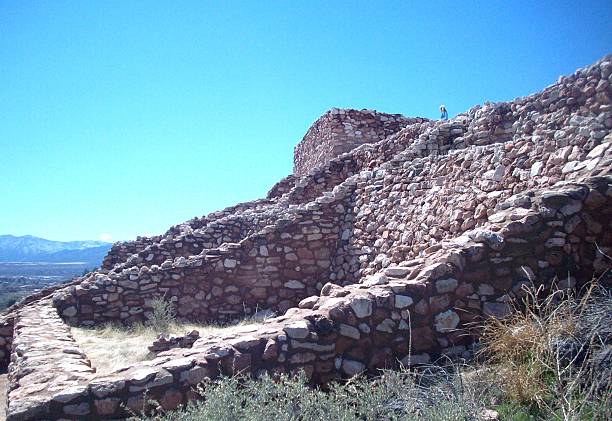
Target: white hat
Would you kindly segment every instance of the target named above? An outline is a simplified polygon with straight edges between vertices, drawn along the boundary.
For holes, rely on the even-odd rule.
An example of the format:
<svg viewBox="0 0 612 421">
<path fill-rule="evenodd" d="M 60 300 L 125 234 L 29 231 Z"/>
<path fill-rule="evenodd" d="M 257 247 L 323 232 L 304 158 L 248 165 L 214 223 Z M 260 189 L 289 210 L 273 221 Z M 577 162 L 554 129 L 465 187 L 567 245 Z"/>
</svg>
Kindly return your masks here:
<svg viewBox="0 0 612 421">
<path fill-rule="evenodd" d="M 440 106 L 440 110 L 441 110 L 445 109 L 445 105 L 443 104 L 441 105 Z"/>
</svg>

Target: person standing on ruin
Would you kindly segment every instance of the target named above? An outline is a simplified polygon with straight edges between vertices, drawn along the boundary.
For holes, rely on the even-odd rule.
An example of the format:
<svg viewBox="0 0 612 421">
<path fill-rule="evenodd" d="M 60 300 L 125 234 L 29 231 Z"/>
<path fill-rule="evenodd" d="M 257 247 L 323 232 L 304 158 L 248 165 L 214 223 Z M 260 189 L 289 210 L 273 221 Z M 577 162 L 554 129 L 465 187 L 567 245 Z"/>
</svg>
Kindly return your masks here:
<svg viewBox="0 0 612 421">
<path fill-rule="evenodd" d="M 441 115 L 440 119 L 443 121 L 449 120 L 448 119 L 448 115 L 447 111 L 445 107 L 445 105 L 440 105 L 440 109 Z"/>
</svg>

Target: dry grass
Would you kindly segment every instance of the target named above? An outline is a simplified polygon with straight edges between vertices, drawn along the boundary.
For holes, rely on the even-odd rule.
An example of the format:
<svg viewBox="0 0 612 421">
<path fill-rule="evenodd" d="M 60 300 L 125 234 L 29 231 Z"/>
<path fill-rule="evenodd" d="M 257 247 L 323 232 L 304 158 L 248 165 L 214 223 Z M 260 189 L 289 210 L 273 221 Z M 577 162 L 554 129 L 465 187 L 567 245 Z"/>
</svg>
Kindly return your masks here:
<svg viewBox="0 0 612 421">
<path fill-rule="evenodd" d="M 147 348 L 157 337 L 158 331 L 150 326 L 136 325 L 128 328 L 110 325 L 96 328 L 71 327 L 72 334 L 78 345 L 91 361 L 99 374 L 107 374 L 121 368 L 153 358 L 155 355 L 149 352 Z M 190 324 L 171 323 L 168 329 L 169 335 L 183 335 L 193 330 L 197 330 L 201 336 L 218 333 L 225 328 L 211 325 L 206 326 Z"/>
<path fill-rule="evenodd" d="M 139 323 L 128 327 L 110 324 L 94 328 L 71 327 L 71 332 L 77 344 L 87 356 L 98 374 L 108 374 L 121 368 L 128 367 L 136 363 L 154 358 L 155 354 L 149 352 L 148 348 L 161 332 L 167 336 L 182 336 L 194 330 L 199 332 L 200 337 L 217 334 L 230 327 L 240 325 L 258 324 L 273 316 L 274 312 L 266 311 L 261 311 L 233 325 L 204 325 L 180 322 L 176 319 L 174 309 L 171 303 L 160 297 L 152 301 L 152 312 L 146 324 Z"/>
<path fill-rule="evenodd" d="M 551 294 L 543 290 L 527 289 L 524 303 L 508 318 L 490 320 L 485 327 L 482 340 L 489 364 L 497 369 L 497 381 L 505 396 L 505 400 L 527 407 L 535 408 L 537 413 L 546 413 L 549 419 L 570 420 L 595 419 L 605 419 L 610 413 L 612 401 L 612 376 L 608 365 L 594 364 L 596 359 L 609 354 L 601 353 L 610 347 L 612 319 L 612 298 L 610 291 L 593 283 L 587 291 L 579 297 L 570 291 L 557 291 Z"/>
</svg>

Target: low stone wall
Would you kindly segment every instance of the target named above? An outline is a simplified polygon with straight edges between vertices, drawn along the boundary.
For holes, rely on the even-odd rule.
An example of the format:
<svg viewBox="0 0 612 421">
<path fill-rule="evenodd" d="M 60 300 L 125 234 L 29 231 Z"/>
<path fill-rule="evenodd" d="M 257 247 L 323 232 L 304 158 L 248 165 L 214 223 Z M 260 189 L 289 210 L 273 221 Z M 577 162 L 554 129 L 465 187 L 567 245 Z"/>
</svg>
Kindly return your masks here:
<svg viewBox="0 0 612 421">
<path fill-rule="evenodd" d="M 291 190 L 296 182 L 296 177 L 292 174 L 285 177 L 275 184 L 269 191 L 266 196 L 267 199 L 274 199 L 282 197 L 283 195 Z"/>
<path fill-rule="evenodd" d="M 161 236 L 155 236 L 153 237 L 138 237 L 136 240 L 119 242 L 114 243 L 102 262 L 101 267 L 103 269 L 108 270 L 112 269 L 115 265 L 125 262 L 130 256 L 141 251 L 148 246 L 161 240 Z"/>
<path fill-rule="evenodd" d="M 197 217 L 180 224 L 171 227 L 165 234 L 151 237 L 139 237 L 135 240 L 115 243 L 104 258 L 102 265 L 103 270 L 112 270 L 115 266 L 124 264 L 135 255 L 141 256 L 150 254 L 147 249 L 153 246 L 163 249 L 171 253 L 182 247 L 162 247 L 169 242 L 179 242 L 194 243 L 199 241 L 210 247 L 214 245 L 219 245 L 224 241 L 237 241 L 234 236 L 241 236 L 236 232 L 234 224 L 229 224 L 228 229 L 224 230 L 223 220 L 231 219 L 239 220 L 242 213 L 255 213 L 273 202 L 265 199 L 242 203 L 214 212 L 202 217 Z M 199 253 L 195 244 L 196 249 L 179 250 L 179 256 L 186 256 Z M 204 232 L 209 225 L 213 225 L 208 233 Z M 247 225 L 254 222 L 246 220 Z M 229 236 L 227 240 L 223 239 Z"/>
<path fill-rule="evenodd" d="M 68 323 L 90 325 L 119 320 L 127 324 L 146 319 L 150 313 L 150 302 L 155 297 L 164 297 L 176 304 L 179 317 L 199 321 L 218 321 L 238 319 L 263 309 L 282 312 L 296 305 L 303 298 L 317 293 L 329 277 L 330 260 L 337 248 L 339 219 L 343 218 L 344 210 L 341 203 L 346 194 L 326 199 L 324 206 L 313 205 L 295 212 L 291 220 L 282 220 L 262 231 L 247 237 L 239 243 L 228 243 L 217 249 L 207 249 L 195 256 L 166 261 L 160 265 L 136 266 L 107 274 L 93 273 L 79 284 L 54 293 L 54 304 Z"/>
<path fill-rule="evenodd" d="M 424 120 L 416 118 L 406 118 L 399 114 L 386 114 L 371 110 L 340 109 L 334 108 L 322 115 L 309 129 L 304 137 L 294 150 L 294 176 L 303 176 L 316 167 L 323 165 L 331 159 L 341 154 L 349 151 L 360 145 L 379 141 L 397 132 L 402 128 L 410 124 Z"/>
<path fill-rule="evenodd" d="M 9 365 L 12 348 L 15 320 L 18 316 L 18 312 L 22 309 L 26 307 L 34 304 L 51 296 L 56 291 L 67 287 L 79 283 L 81 279 L 77 279 L 62 284 L 58 284 L 41 290 L 35 293 L 21 299 L 16 303 L 3 311 L 0 315 L 0 371 L 5 370 Z"/>
<path fill-rule="evenodd" d="M 7 419 L 18 420 L 44 419 L 54 413 L 56 418 L 66 418 L 77 419 L 89 413 L 87 404 L 70 402 L 86 396 L 94 371 L 84 354 L 76 345 L 70 333 L 70 329 L 61 319 L 49 300 L 42 300 L 18 311 L 15 322 L 13 351 L 9 368 L 9 383 Z"/>
</svg>

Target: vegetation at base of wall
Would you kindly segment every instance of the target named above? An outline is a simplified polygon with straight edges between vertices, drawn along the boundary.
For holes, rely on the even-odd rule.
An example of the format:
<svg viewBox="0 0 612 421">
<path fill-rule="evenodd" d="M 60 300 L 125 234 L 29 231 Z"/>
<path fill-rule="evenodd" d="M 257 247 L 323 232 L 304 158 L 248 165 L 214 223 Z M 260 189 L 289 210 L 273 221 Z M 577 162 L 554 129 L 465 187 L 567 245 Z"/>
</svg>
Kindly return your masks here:
<svg viewBox="0 0 612 421">
<path fill-rule="evenodd" d="M 418 384 L 417 377 L 406 371 L 387 371 L 378 379 L 355 378 L 348 383 L 331 385 L 331 389 L 326 391 L 308 386 L 305 376 L 283 376 L 277 381 L 265 376 L 257 380 L 246 381 L 239 377 L 226 378 L 200 386 L 200 391 L 206 399 L 190 405 L 183 410 L 170 412 L 164 415 L 157 415 L 152 419 L 170 421 L 185 421 L 208 420 L 222 421 L 239 420 L 249 421 L 264 420 L 322 420 L 400 420 L 415 417 L 437 420 L 477 419 L 482 410 L 476 390 L 468 390 L 461 385 L 458 377 L 437 381 L 438 373 L 426 376 L 432 384 L 425 386 Z"/>
<path fill-rule="evenodd" d="M 121 368 L 133 365 L 153 358 L 155 355 L 149 352 L 148 348 L 160 333 L 152 327 L 141 324 L 135 324 L 129 327 L 109 324 L 94 328 L 76 327 L 71 327 L 71 332 L 77 344 L 87 356 L 98 374 L 107 374 Z M 197 330 L 201 334 L 214 333 L 214 327 L 202 326 L 191 324 L 184 324 L 176 323 L 169 327 L 167 334 L 182 335 L 192 330 Z"/>
<path fill-rule="evenodd" d="M 167 334 L 172 326 L 176 324 L 176 319 L 174 310 L 170 302 L 161 297 L 156 297 L 151 301 L 152 313 L 147 323 L 151 328 L 159 333 Z"/>
<path fill-rule="evenodd" d="M 309 386 L 304 376 L 285 376 L 275 380 L 265 376 L 256 380 L 237 377 L 225 378 L 202 384 L 199 389 L 204 399 L 179 410 L 156 414 L 152 419 L 163 421 L 298 420 L 312 421 L 321 420 L 492 420 L 531 421 L 548 420 L 579 421 L 612 419 L 612 294 L 610 290 L 593 284 L 580 298 L 566 291 L 559 291 L 545 296 L 541 290 L 527 290 L 524 302 L 513 316 L 503 320 L 490 320 L 485 324 L 479 361 L 462 364 L 455 362 L 441 366 L 422 367 L 417 370 L 384 371 L 379 378 L 356 377 L 347 382 L 330 385 L 328 391 Z"/>
<path fill-rule="evenodd" d="M 598 419 L 607 420 L 612 419 L 612 291 L 593 282 L 579 297 L 570 290 L 559 290 L 552 293 L 539 289 L 527 289 L 523 309 L 515 312 L 509 317 L 501 320 L 491 319 L 485 326 L 482 338 L 483 350 L 488 365 L 496 368 L 495 374 L 503 403 L 502 408 L 518 408 L 537 419 L 584 420 Z"/>
<path fill-rule="evenodd" d="M 71 332 L 78 345 L 91 361 L 98 374 L 107 374 L 121 368 L 126 367 L 154 358 L 156 354 L 149 352 L 148 348 L 160 334 L 182 336 L 196 329 L 201 337 L 218 333 L 233 326 L 240 325 L 261 323 L 266 317 L 257 316 L 246 318 L 233 324 L 224 325 L 187 323 L 177 320 L 171 303 L 161 298 L 152 300 L 151 304 L 152 310 L 151 316 L 146 323 L 135 323 L 130 326 L 108 324 L 93 328 L 79 327 L 72 327 Z"/>
</svg>

